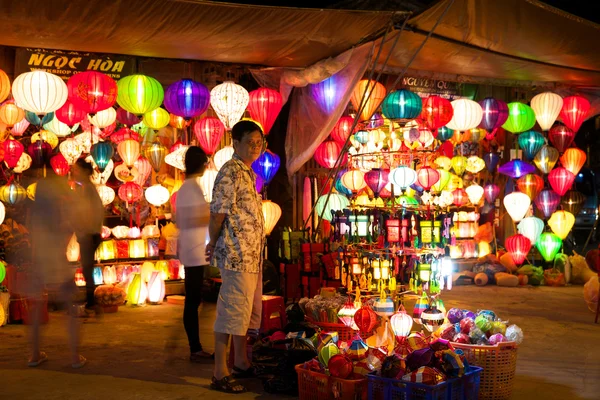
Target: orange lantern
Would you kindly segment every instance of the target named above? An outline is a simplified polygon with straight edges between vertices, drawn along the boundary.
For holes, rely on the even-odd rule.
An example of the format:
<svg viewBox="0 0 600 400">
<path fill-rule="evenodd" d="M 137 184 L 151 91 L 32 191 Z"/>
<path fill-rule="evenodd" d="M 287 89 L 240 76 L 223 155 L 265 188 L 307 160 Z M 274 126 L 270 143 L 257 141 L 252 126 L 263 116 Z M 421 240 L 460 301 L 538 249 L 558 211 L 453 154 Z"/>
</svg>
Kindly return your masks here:
<svg viewBox="0 0 600 400">
<path fill-rule="evenodd" d="M 565 168 L 576 176 L 586 162 L 586 153 L 580 149 L 576 148 L 568 148 L 560 158 L 560 160 L 564 168 Z"/>
<path fill-rule="evenodd" d="M 352 92 L 350 101 L 357 112 L 360 110 L 362 100 L 364 106 L 360 114 L 360 119 L 364 121 L 368 121 L 386 96 L 386 89 L 381 83 L 371 80 L 361 80 Z"/>
<path fill-rule="evenodd" d="M 24 110 L 20 108 L 16 105 L 12 103 L 6 103 L 0 107 L 0 121 L 8 127 L 12 127 L 19 122 L 25 118 L 25 114 Z"/>
<path fill-rule="evenodd" d="M 539 192 L 543 189 L 544 185 L 544 180 L 540 176 L 533 174 L 528 174 L 523 176 L 517 180 L 517 185 L 520 191 L 524 193 L 532 200 L 536 198 Z"/>
</svg>

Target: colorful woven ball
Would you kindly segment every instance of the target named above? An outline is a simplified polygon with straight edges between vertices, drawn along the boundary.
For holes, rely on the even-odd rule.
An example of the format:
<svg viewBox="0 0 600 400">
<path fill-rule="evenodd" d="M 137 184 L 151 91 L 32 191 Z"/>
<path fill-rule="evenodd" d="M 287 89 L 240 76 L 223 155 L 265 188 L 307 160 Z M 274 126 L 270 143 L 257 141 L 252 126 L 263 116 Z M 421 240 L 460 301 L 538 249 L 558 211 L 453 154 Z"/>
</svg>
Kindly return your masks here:
<svg viewBox="0 0 600 400">
<path fill-rule="evenodd" d="M 459 333 L 457 334 L 456 334 L 452 341 L 456 343 L 467 344 L 471 344 L 470 339 L 468 335 L 464 333 Z"/>
<path fill-rule="evenodd" d="M 478 315 L 483 315 L 491 321 L 495 321 L 497 318 L 495 312 L 494 312 L 490 310 L 483 310 L 479 311 Z"/>
<path fill-rule="evenodd" d="M 354 339 L 347 350 L 347 354 L 352 361 L 358 361 L 366 359 L 367 355 L 368 347 L 361 338 L 356 338 L 358 339 Z"/>
<path fill-rule="evenodd" d="M 505 323 L 501 321 L 496 321 L 492 322 L 492 328 L 491 326 L 490 332 L 491 334 L 495 334 L 499 333 L 503 335 L 507 332 L 506 331 L 507 327 Z"/>
<path fill-rule="evenodd" d="M 419 332 L 415 332 L 410 334 L 407 339 L 407 342 L 413 351 L 427 347 L 428 347 L 428 343 L 426 338 L 420 333 Z"/>
<path fill-rule="evenodd" d="M 463 318 L 470 318 L 474 320 L 476 320 L 475 319 L 477 315 L 471 311 L 467 310 L 463 310 Z"/>
<path fill-rule="evenodd" d="M 385 378 L 398 379 L 405 374 L 406 367 L 405 362 L 399 357 L 395 355 L 390 356 L 385 358 L 382 364 L 381 371 L 381 376 Z"/>
<path fill-rule="evenodd" d="M 374 312 L 378 315 L 383 317 L 386 316 L 388 317 L 393 315 L 395 312 L 395 308 L 393 300 L 389 296 L 384 299 L 378 298 L 374 305 Z"/>
<path fill-rule="evenodd" d="M 320 363 L 324 366 L 327 366 L 330 359 L 335 355 L 340 353 L 340 351 L 338 347 L 333 343 L 330 343 L 326 345 L 318 352 L 318 359 Z"/>
<path fill-rule="evenodd" d="M 409 370 L 413 371 L 423 366 L 428 366 L 432 361 L 434 357 L 434 351 L 429 348 L 424 348 L 415 351 L 408 355 L 406 359 L 406 365 Z"/>
<path fill-rule="evenodd" d="M 484 315 L 479 315 L 475 320 L 475 324 L 477 328 L 478 328 L 485 333 L 486 332 L 487 332 L 491 329 L 492 325 L 490 320 Z"/>
<path fill-rule="evenodd" d="M 343 379 L 346 379 L 353 371 L 354 367 L 352 362 L 347 356 L 340 354 L 336 354 L 329 359 L 328 366 L 329 371 L 331 376 Z"/>
<path fill-rule="evenodd" d="M 364 306 L 357 310 L 354 316 L 354 322 L 361 332 L 366 333 L 371 332 L 377 323 L 377 316 L 373 310 L 368 306 Z"/>
<path fill-rule="evenodd" d="M 353 372 L 356 374 L 365 376 L 373 371 L 373 368 L 368 362 L 364 361 L 360 361 L 355 363 L 354 362 Z"/>
<path fill-rule="evenodd" d="M 475 327 L 468 333 L 470 340 L 471 338 L 471 343 L 478 344 L 486 344 L 487 340 L 487 338 L 484 332 L 480 329 L 476 327 Z"/>
<path fill-rule="evenodd" d="M 449 340 L 441 339 L 436 339 L 431 342 L 429 347 L 435 352 L 447 350 L 454 350 L 454 348 L 450 342 Z"/>
<path fill-rule="evenodd" d="M 378 348 L 370 347 L 367 353 L 367 362 L 376 369 L 378 370 L 387 356 L 387 351 L 381 348 Z"/>
<path fill-rule="evenodd" d="M 500 333 L 499 333 L 491 335 L 488 339 L 488 341 L 490 345 L 495 345 L 501 342 L 505 342 L 506 340 L 505 336 Z"/>
<path fill-rule="evenodd" d="M 460 331 L 463 333 L 467 334 L 472 330 L 475 325 L 474 319 L 467 317 L 468 318 L 463 318 L 460 322 Z"/>
<path fill-rule="evenodd" d="M 464 315 L 463 310 L 456 308 L 451 308 L 447 313 L 447 318 L 449 322 L 454 324 L 459 322 L 463 319 Z"/>
<path fill-rule="evenodd" d="M 517 344 L 521 344 L 523 340 L 523 332 L 519 326 L 515 325 L 511 325 L 506 329 L 506 333 L 505 335 L 507 340 L 516 342 Z"/>
<path fill-rule="evenodd" d="M 455 325 L 450 323 L 447 323 L 442 325 L 433 333 L 433 337 L 438 338 L 440 338 L 448 340 L 452 340 L 453 338 L 456 334 Z"/>
<path fill-rule="evenodd" d="M 433 368 L 425 366 L 418 369 L 402 377 L 402 380 L 408 382 L 425 384 L 426 385 L 437 385 L 437 384 L 445 381 L 445 376 L 439 371 Z"/>
</svg>

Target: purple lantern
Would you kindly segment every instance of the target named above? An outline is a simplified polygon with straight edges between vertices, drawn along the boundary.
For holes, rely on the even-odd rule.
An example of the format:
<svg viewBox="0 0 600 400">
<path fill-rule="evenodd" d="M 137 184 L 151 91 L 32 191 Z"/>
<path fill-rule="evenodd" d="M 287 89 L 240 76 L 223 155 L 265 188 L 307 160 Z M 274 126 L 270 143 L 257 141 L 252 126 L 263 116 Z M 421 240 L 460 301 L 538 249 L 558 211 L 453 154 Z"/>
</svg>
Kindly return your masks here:
<svg viewBox="0 0 600 400">
<path fill-rule="evenodd" d="M 387 185 L 388 181 L 389 170 L 381 169 L 373 169 L 366 173 L 364 177 L 365 182 L 374 193 L 375 197 L 379 197 L 380 191 Z"/>
<path fill-rule="evenodd" d="M 52 151 L 52 148 L 50 144 L 40 139 L 30 144 L 27 149 L 27 153 L 31 156 L 32 160 L 32 164 L 36 167 L 40 167 L 45 164 L 49 157 Z"/>
<path fill-rule="evenodd" d="M 501 127 L 506 121 L 508 117 L 508 109 L 507 104 L 503 101 L 489 97 L 480 101 L 479 103 L 483 111 L 483 117 L 479 126 L 480 127 L 485 129 L 493 134 L 497 128 Z"/>
<path fill-rule="evenodd" d="M 339 78 L 334 75 L 316 84 L 311 85 L 311 91 L 313 96 L 323 111 L 328 114 L 332 113 L 339 104 L 344 91 L 338 82 Z"/>
<path fill-rule="evenodd" d="M 278 170 L 280 166 L 280 157 L 268 150 L 266 150 L 257 160 L 252 163 L 252 168 L 259 178 L 260 177 L 264 182 L 264 184 L 269 184 L 275 175 Z"/>
<path fill-rule="evenodd" d="M 259 194 L 262 190 L 264 185 L 264 181 L 260 176 L 256 176 L 256 189 Z"/>
<path fill-rule="evenodd" d="M 384 119 L 382 115 L 381 114 L 376 112 L 373 115 L 370 119 L 368 123 L 368 128 L 373 129 L 381 127 L 384 123 Z"/>
<path fill-rule="evenodd" d="M 132 126 L 137 124 L 141 122 L 141 119 L 137 116 L 135 114 L 131 113 L 120 107 L 117 110 L 117 117 L 118 122 L 124 125 L 128 126 Z"/>
<path fill-rule="evenodd" d="M 494 172 L 498 164 L 500 158 L 497 153 L 493 152 L 489 152 L 489 153 L 484 154 L 483 159 L 487 168 L 487 169 L 490 173 Z"/>
<path fill-rule="evenodd" d="M 535 204 L 538 209 L 543 213 L 546 218 L 550 217 L 558 207 L 560 203 L 561 196 L 557 194 L 557 193 L 550 189 L 544 189 L 539 193 L 535 199 Z"/>
<path fill-rule="evenodd" d="M 484 196 L 486 200 L 488 203 L 493 205 L 500 192 L 500 188 L 495 184 L 489 183 L 484 186 Z"/>
<path fill-rule="evenodd" d="M 182 79 L 170 85 L 165 92 L 164 101 L 165 108 L 171 113 L 188 120 L 205 112 L 209 105 L 210 99 L 210 92 L 207 87 L 200 83 L 189 79 Z"/>
<path fill-rule="evenodd" d="M 502 174 L 510 177 L 514 179 L 518 179 L 522 176 L 535 172 L 536 168 L 532 165 L 526 162 L 519 160 L 514 160 L 500 166 L 497 171 Z"/>
</svg>

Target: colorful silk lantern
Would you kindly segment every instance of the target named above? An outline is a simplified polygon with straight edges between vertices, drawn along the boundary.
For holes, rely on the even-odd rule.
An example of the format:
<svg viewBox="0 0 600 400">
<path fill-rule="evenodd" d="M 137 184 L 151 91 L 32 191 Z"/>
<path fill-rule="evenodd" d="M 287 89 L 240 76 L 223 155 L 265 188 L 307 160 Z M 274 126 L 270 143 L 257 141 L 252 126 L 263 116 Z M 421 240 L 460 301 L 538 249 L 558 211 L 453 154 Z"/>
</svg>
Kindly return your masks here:
<svg viewBox="0 0 600 400">
<path fill-rule="evenodd" d="M 453 137 L 454 133 L 455 132 L 451 129 L 447 127 L 441 127 L 437 129 L 437 137 L 440 141 L 444 142 L 448 140 Z"/>
<path fill-rule="evenodd" d="M 128 139 L 118 144 L 117 149 L 119 155 L 127 167 L 131 168 L 136 160 L 138 159 L 140 150 L 140 143 L 132 139 Z"/>
<path fill-rule="evenodd" d="M 457 206 L 457 207 L 461 207 L 469 202 L 469 199 L 468 194 L 465 190 L 461 188 L 458 188 L 453 191 L 452 190 L 453 200 L 453 204 Z"/>
<path fill-rule="evenodd" d="M 331 114 L 339 104 L 344 91 L 344 88 L 339 84 L 340 78 L 334 74 L 328 78 L 318 83 L 312 84 L 310 86 L 312 95 L 323 111 L 327 114 Z"/>
<path fill-rule="evenodd" d="M 67 85 L 59 76 L 39 70 L 23 73 L 16 77 L 12 86 L 12 94 L 17 105 L 22 108 L 38 115 L 44 115 L 50 112 L 54 112 L 64 105 L 67 99 L 68 93 Z"/>
<path fill-rule="evenodd" d="M 538 240 L 535 245 L 545 261 L 549 262 L 553 261 L 556 255 L 562 246 L 562 240 L 556 234 L 547 232 L 541 234 Z"/>
<path fill-rule="evenodd" d="M 26 110 L 25 111 L 25 117 L 32 125 L 36 126 L 40 126 L 44 125 L 49 122 L 54 118 L 54 112 L 51 112 L 44 115 L 40 118 L 36 113 Z"/>
<path fill-rule="evenodd" d="M 164 159 L 165 163 L 178 169 L 185 172 L 185 155 L 189 146 L 183 146 L 178 149 L 166 155 Z"/>
<path fill-rule="evenodd" d="M 561 153 L 565 151 L 569 147 L 573 141 L 575 136 L 575 132 L 568 127 L 564 125 L 555 125 L 549 130 L 548 135 L 549 140 L 557 150 Z"/>
<path fill-rule="evenodd" d="M 531 248 L 532 244 L 529 238 L 521 234 L 516 234 L 505 239 L 505 246 L 508 252 L 516 265 L 521 265 L 525 260 L 528 253 Z"/>
<path fill-rule="evenodd" d="M 573 190 L 569 190 L 561 200 L 561 204 L 566 211 L 568 211 L 574 215 L 578 215 L 583 207 L 586 197 L 580 192 Z"/>
<path fill-rule="evenodd" d="M 93 271 L 93 275 L 94 285 L 99 286 L 97 285 L 101 285 L 104 283 L 103 280 L 102 268 L 100 267 L 94 267 Z"/>
<path fill-rule="evenodd" d="M 500 192 L 500 189 L 497 184 L 489 183 L 485 185 L 484 190 L 484 195 L 486 200 L 489 204 L 494 205 L 495 201 L 498 196 Z"/>
<path fill-rule="evenodd" d="M 148 294 L 146 283 L 142 279 L 140 273 L 134 273 L 131 282 L 128 287 L 127 294 L 127 304 L 131 306 L 141 306 L 145 304 Z"/>
<path fill-rule="evenodd" d="M 372 80 L 370 81 L 364 79 L 358 82 L 351 95 L 350 101 L 356 111 L 360 113 L 360 120 L 364 121 L 368 121 L 379 106 L 386 96 L 386 88 L 380 83 Z M 363 106 L 361 109 L 361 100 L 363 102 Z"/>
<path fill-rule="evenodd" d="M 140 135 L 135 131 L 131 129 L 126 128 L 122 128 L 110 136 L 110 139 L 113 143 L 118 144 L 126 140 L 134 140 L 139 142 L 140 138 Z"/>
<path fill-rule="evenodd" d="M 354 193 L 356 193 L 360 190 L 367 186 L 364 177 L 365 174 L 361 171 L 357 170 L 350 170 L 342 175 L 341 180 L 343 185 Z M 416 173 L 415 178 L 416 180 Z"/>
<path fill-rule="evenodd" d="M 354 322 L 361 332 L 366 333 L 371 332 L 377 323 L 377 316 L 371 308 L 370 306 L 366 305 L 356 311 L 354 318 Z"/>
<path fill-rule="evenodd" d="M 466 168 L 467 158 L 463 156 L 456 156 L 451 159 L 452 170 L 453 169 L 456 175 L 461 176 L 464 172 Z"/>
<path fill-rule="evenodd" d="M 114 149 L 111 143 L 107 142 L 99 142 L 91 146 L 90 154 L 94 161 L 100 172 L 103 172 L 107 166 L 114 154 Z"/>
<path fill-rule="evenodd" d="M 261 154 L 257 160 L 252 163 L 252 168 L 257 175 L 263 180 L 265 184 L 269 184 L 279 169 L 280 165 L 280 160 L 279 156 L 269 150 L 267 150 Z"/>
<path fill-rule="evenodd" d="M 497 166 L 500 159 L 499 155 L 494 152 L 490 152 L 483 155 L 483 159 L 487 168 L 488 172 L 493 173 L 495 170 Z"/>
<path fill-rule="evenodd" d="M 86 114 L 94 114 L 107 109 L 113 106 L 117 99 L 117 84 L 112 78 L 105 74 L 94 71 L 86 71 L 72 75 L 67 82 L 69 101 L 78 109 L 82 111 Z"/>
<path fill-rule="evenodd" d="M 530 103 L 532 109 L 535 113 L 536 119 L 542 130 L 547 131 L 552 127 L 562 108 L 563 104 L 563 100 L 561 96 L 555 93 L 549 92 L 545 92 L 537 95 L 532 98 Z"/>
<path fill-rule="evenodd" d="M 227 130 L 231 129 L 241 118 L 245 110 L 249 103 L 249 94 L 247 90 L 231 81 L 228 81 L 216 86 L 211 90 L 210 97 L 210 102 L 217 115 Z"/>
<path fill-rule="evenodd" d="M 60 176 L 64 176 L 69 172 L 70 168 L 70 167 L 67 161 L 63 155 L 59 153 L 51 158 L 50 160 L 50 164 L 55 173 Z"/>
<path fill-rule="evenodd" d="M 43 125 L 44 130 L 49 131 L 53 133 L 58 137 L 64 137 L 68 136 L 72 134 L 74 130 L 79 127 L 76 123 L 72 130 L 66 123 L 59 121 L 56 117 L 49 122 Z"/>
<path fill-rule="evenodd" d="M 119 187 L 118 192 L 120 199 L 129 204 L 137 202 L 140 199 L 144 192 L 141 186 L 136 183 L 132 182 L 126 182 Z"/>
<path fill-rule="evenodd" d="M 422 108 L 422 100 L 417 94 L 405 89 L 401 89 L 387 94 L 381 105 L 383 114 L 386 118 L 402 120 L 412 120 L 420 115 Z"/>
<path fill-rule="evenodd" d="M 489 97 L 480 101 L 479 103 L 482 108 L 482 112 L 483 114 L 481 122 L 479 126 L 490 132 L 494 132 L 505 123 L 508 117 L 508 105 L 503 101 Z"/>
<path fill-rule="evenodd" d="M 145 157 L 140 156 L 134 163 L 133 166 L 138 171 L 139 175 L 132 180 L 141 186 L 145 186 L 147 180 L 150 176 L 152 171 L 151 171 L 153 167 L 151 162 Z"/>
<path fill-rule="evenodd" d="M 476 174 L 482 171 L 486 166 L 485 161 L 481 158 L 477 156 L 474 155 L 467 158 L 466 167 L 465 166 L 466 171 L 472 173 L 472 174 Z"/>
<path fill-rule="evenodd" d="M 226 127 L 223 124 L 218 118 L 211 117 L 207 117 L 197 121 L 194 125 L 194 132 L 200 147 L 209 155 L 213 154 L 221 141 Z"/>
<path fill-rule="evenodd" d="M 342 195 L 335 193 L 331 193 L 324 195 L 320 196 L 316 203 L 315 209 L 318 216 L 328 221 L 332 221 L 333 217 L 333 212 L 341 211 L 348 207 L 350 203 L 346 197 Z"/>
<path fill-rule="evenodd" d="M 450 173 L 443 169 L 437 169 L 440 175 L 438 182 L 433 185 L 431 189 L 434 192 L 440 192 L 445 189 L 451 178 L 451 174 Z"/>
<path fill-rule="evenodd" d="M 582 124 L 585 120 L 590 109 L 590 102 L 584 97 L 575 95 L 577 96 L 570 96 L 563 99 L 563 105 L 560 114 L 561 119 L 566 126 L 570 128 L 573 132 L 577 133 Z M 13 83 L 13 93 L 14 91 L 14 87 L 15 83 Z"/>
<path fill-rule="evenodd" d="M 177 129 L 184 129 L 188 127 L 191 122 L 190 120 L 187 120 L 182 117 L 178 116 L 174 114 L 170 114 L 170 118 L 169 125 L 174 128 Z"/>
<path fill-rule="evenodd" d="M 170 85 L 165 92 L 164 101 L 165 108 L 172 114 L 183 118 L 187 120 L 198 116 L 204 113 L 208 108 L 210 100 L 210 93 L 207 87 L 200 83 L 190 79 L 182 79 Z"/>
<path fill-rule="evenodd" d="M 353 302 L 349 298 L 345 305 L 341 307 L 337 314 L 338 320 L 342 323 L 348 328 L 355 330 L 359 330 L 358 329 L 354 322 L 354 316 L 357 310 L 357 309 Z"/>
<path fill-rule="evenodd" d="M 524 132 L 518 136 L 518 142 L 519 146 L 523 151 L 525 155 L 528 160 L 533 160 L 535 156 L 544 145 L 545 141 L 544 137 L 540 133 L 530 130 L 525 132 Z"/>
<path fill-rule="evenodd" d="M 399 166 L 391 171 L 389 175 L 389 179 L 393 184 L 397 186 L 403 190 L 410 186 L 417 181 L 417 174 L 415 170 L 406 166 Z"/>
<path fill-rule="evenodd" d="M 543 189 L 538 195 L 535 200 L 535 205 L 544 215 L 547 219 L 555 211 L 560 203 L 560 197 L 557 193 L 552 190 L 548 189 Z"/>
<path fill-rule="evenodd" d="M 502 174 L 510 177 L 514 179 L 517 179 L 524 175 L 531 174 L 535 172 L 535 167 L 528 163 L 517 159 L 509 162 L 502 165 L 498 168 L 498 172 Z"/>
<path fill-rule="evenodd" d="M 343 146 L 346 142 L 348 138 L 352 133 L 351 129 L 354 122 L 354 118 L 347 116 L 342 116 L 338 121 L 334 127 L 331 133 L 331 138 L 338 143 Z"/>
<path fill-rule="evenodd" d="M 149 280 L 148 285 L 148 299 L 147 299 L 150 304 L 157 305 L 162 303 L 165 296 L 165 283 L 159 271 L 153 271 Z"/>
<path fill-rule="evenodd" d="M 475 183 L 464 189 L 467 194 L 470 202 L 474 205 L 478 205 L 483 197 L 484 193 L 484 191 L 483 187 L 482 187 L 476 183 Z"/>
<path fill-rule="evenodd" d="M 375 197 L 379 197 L 380 192 L 384 189 L 388 182 L 389 170 L 381 169 L 373 169 L 366 173 L 364 177 L 365 181 L 367 185 L 374 193 Z"/>
<path fill-rule="evenodd" d="M 216 178 L 218 174 L 217 170 L 209 166 L 205 171 L 201 178 L 196 178 L 202 190 L 205 201 L 209 204 L 212 200 L 212 195 Z"/>
<path fill-rule="evenodd" d="M 146 126 L 154 130 L 158 130 L 168 125 L 170 121 L 170 116 L 168 112 L 162 108 L 159 107 L 151 111 L 144 113 L 142 120 Z"/>
<path fill-rule="evenodd" d="M 234 153 L 235 152 L 233 146 L 224 146 L 223 148 L 216 152 L 214 157 L 213 159 L 215 166 L 219 171 L 223 165 L 228 161 L 231 160 Z"/>
<path fill-rule="evenodd" d="M 3 142 L 4 154 L 4 160 L 8 168 L 14 168 L 18 163 L 20 158 L 24 151 L 24 147 L 21 143 L 16 140 L 12 138 L 9 138 Z"/>
<path fill-rule="evenodd" d="M 534 111 L 528 105 L 518 102 L 514 102 L 507 105 L 509 111 L 507 121 L 501 126 L 506 130 L 515 134 L 529 130 L 536 124 L 536 117 Z"/>
<path fill-rule="evenodd" d="M 164 90 L 161 84 L 155 79 L 151 77 L 139 74 L 122 77 L 117 83 L 118 90 L 117 103 L 124 109 L 136 115 L 142 115 L 157 108 L 162 104 L 164 96 Z"/>
<path fill-rule="evenodd" d="M 160 207 L 168 201 L 170 196 L 169 190 L 160 184 L 156 184 L 149 187 L 145 190 L 145 197 L 148 202 L 149 203 L 156 207 Z"/>
<path fill-rule="evenodd" d="M 548 180 L 552 188 L 559 196 L 563 196 L 571 187 L 575 179 L 575 175 L 570 171 L 565 168 L 561 167 L 555 167 L 548 175 Z"/>
<path fill-rule="evenodd" d="M 18 173 L 22 173 L 26 170 L 30 168 L 33 162 L 31 156 L 29 156 L 25 151 L 21 156 L 17 165 L 13 168 L 13 172 Z"/>
<path fill-rule="evenodd" d="M 19 122 L 25 118 L 25 114 L 24 110 L 17 106 L 16 104 L 7 102 L 0 107 L 0 122 L 4 123 L 8 128 L 12 127 Z"/>
<path fill-rule="evenodd" d="M 283 102 L 281 94 L 276 90 L 265 88 L 260 88 L 249 93 L 249 97 L 248 110 L 252 119 L 260 123 L 263 128 L 264 135 L 268 135 L 274 123 L 282 108 L 282 104 Z"/>
<path fill-rule="evenodd" d="M 514 222 L 518 222 L 522 220 L 525 216 L 531 204 L 531 200 L 525 193 L 519 192 L 512 192 L 504 197 L 503 202 L 504 205 L 511 218 Z"/>
<path fill-rule="evenodd" d="M 433 131 L 437 131 L 437 129 L 446 125 L 452 118 L 454 112 L 450 101 L 438 96 L 429 96 L 424 102 L 420 116 L 420 119 L 424 121 L 427 127 Z"/>
<path fill-rule="evenodd" d="M 582 149 L 574 148 L 568 148 L 560 158 L 561 163 L 564 168 L 568 170 L 575 175 L 577 175 L 585 163 L 586 161 L 586 154 Z"/>
<path fill-rule="evenodd" d="M 543 231 L 544 227 L 544 223 L 543 220 L 533 216 L 522 219 L 517 226 L 518 232 L 529 239 L 531 243 L 535 244 Z"/>
<path fill-rule="evenodd" d="M 451 102 L 453 109 L 453 116 L 446 126 L 453 130 L 463 132 L 478 126 L 482 120 L 483 112 L 481 105 L 471 100 L 465 99 L 458 99 Z"/>
<path fill-rule="evenodd" d="M 117 121 L 122 124 L 126 126 L 133 126 L 140 123 L 141 119 L 136 115 L 120 107 L 117 110 Z"/>
<path fill-rule="evenodd" d="M 98 112 L 94 115 L 88 115 L 89 122 L 93 125 L 101 129 L 107 127 L 113 123 L 116 119 L 116 110 L 112 107 L 108 108 Z"/>
<path fill-rule="evenodd" d="M 398 310 L 390 319 L 390 324 L 395 335 L 398 339 L 403 339 L 409 336 L 413 325 L 413 320 L 406 312 L 403 305 L 400 305 Z"/>
<path fill-rule="evenodd" d="M 539 192 L 543 189 L 544 185 L 544 180 L 540 176 L 533 174 L 528 174 L 523 176 L 517 180 L 517 185 L 520 191 L 524 193 L 533 201 L 537 196 Z"/>
<path fill-rule="evenodd" d="M 334 168 L 340 154 L 342 150 L 342 147 L 339 143 L 332 140 L 326 140 L 320 144 L 317 148 L 315 152 L 314 157 L 318 164 L 325 168 Z"/>
<path fill-rule="evenodd" d="M 11 86 L 10 85 L 10 81 L 7 74 L 2 70 L 0 70 L 0 102 L 2 102 L 7 98 L 10 93 Z M 0 285 L 2 282 L 2 280 L 0 280 Z"/>
<path fill-rule="evenodd" d="M 27 197 L 26 190 L 17 182 L 14 181 L 1 187 L 0 188 L 0 201 L 7 204 L 12 205 L 18 204 L 22 201 Z"/>
<path fill-rule="evenodd" d="M 559 153 L 557 149 L 546 145 L 542 147 L 534 157 L 534 162 L 536 166 L 541 172 L 545 174 L 549 174 L 554 167 L 559 157 Z"/>
<path fill-rule="evenodd" d="M 24 118 L 13 126 L 10 132 L 14 137 L 22 136 L 25 131 L 26 131 L 30 124 L 28 120 Z"/>
<path fill-rule="evenodd" d="M 106 206 L 110 204 L 114 201 L 115 197 L 115 190 L 105 185 L 98 185 L 97 184 L 96 189 L 103 205 L 104 206 Z"/>
<path fill-rule="evenodd" d="M 262 210 L 265 224 L 264 228 L 264 232 L 266 236 L 270 235 L 281 216 L 282 211 L 279 205 L 269 200 L 262 200 Z"/>
<path fill-rule="evenodd" d="M 444 313 L 438 309 L 436 305 L 429 305 L 426 309 L 421 312 L 420 321 L 424 328 L 431 333 L 435 331 L 440 326 L 444 323 L 445 317 Z"/>
<path fill-rule="evenodd" d="M 145 149 L 144 153 L 146 157 L 154 171 L 158 173 L 163 166 L 167 150 L 165 146 L 158 142 L 155 142 Z"/>
<path fill-rule="evenodd" d="M 559 210 L 554 212 L 551 216 L 548 221 L 548 225 L 551 229 L 553 233 L 557 235 L 560 239 L 564 240 L 570 232 L 575 222 L 575 218 L 573 214 L 567 211 Z"/>
<path fill-rule="evenodd" d="M 417 171 L 417 181 L 425 190 L 429 190 L 435 183 L 439 181 L 440 175 L 438 171 L 428 166 L 421 168 Z"/>
</svg>

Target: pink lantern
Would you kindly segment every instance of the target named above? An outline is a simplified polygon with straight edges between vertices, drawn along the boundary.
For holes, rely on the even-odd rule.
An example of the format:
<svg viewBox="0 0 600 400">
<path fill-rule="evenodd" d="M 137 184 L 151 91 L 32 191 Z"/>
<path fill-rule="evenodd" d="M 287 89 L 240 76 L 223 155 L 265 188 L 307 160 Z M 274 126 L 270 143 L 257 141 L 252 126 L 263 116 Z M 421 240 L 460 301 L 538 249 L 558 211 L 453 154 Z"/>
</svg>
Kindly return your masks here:
<svg viewBox="0 0 600 400">
<path fill-rule="evenodd" d="M 218 118 L 211 117 L 207 117 L 197 121 L 194 125 L 193 129 L 199 145 L 208 155 L 212 155 L 218 146 L 223 136 L 226 127 L 223 124 Z"/>
<path fill-rule="evenodd" d="M 249 97 L 248 110 L 252 119 L 256 121 L 262 125 L 264 135 L 268 135 L 274 123 L 282 108 L 282 96 L 278 91 L 266 88 L 260 88 L 260 89 L 249 92 Z"/>
<path fill-rule="evenodd" d="M 489 204 L 493 205 L 500 192 L 500 188 L 495 184 L 489 183 L 485 185 L 484 190 L 484 196 L 486 200 Z"/>
<path fill-rule="evenodd" d="M 458 207 L 460 207 L 468 203 L 469 201 L 468 195 L 465 190 L 461 188 L 457 188 L 452 192 L 453 198 L 453 204 L 457 206 Z"/>
<path fill-rule="evenodd" d="M 550 217 L 554 212 L 557 208 L 560 203 L 560 197 L 557 193 L 552 190 L 548 189 L 543 189 L 538 195 L 535 200 L 536 207 L 543 213 L 546 218 Z"/>
<path fill-rule="evenodd" d="M 120 107 L 117 110 L 117 121 L 122 124 L 128 126 L 132 126 L 137 124 L 141 122 L 141 119 L 136 115 Z"/>
<path fill-rule="evenodd" d="M 548 178 L 549 183 L 552 188 L 559 196 L 564 196 L 571 187 L 575 179 L 575 175 L 570 171 L 565 168 L 561 167 L 556 167 L 549 173 Z"/>
<path fill-rule="evenodd" d="M 521 265 L 525 260 L 528 253 L 531 248 L 531 241 L 525 236 L 521 234 L 517 234 L 507 238 L 505 242 L 505 246 L 507 250 L 511 256 L 516 265 Z"/>
<path fill-rule="evenodd" d="M 352 117 L 346 116 L 342 116 L 338 121 L 334 127 L 331 133 L 331 138 L 338 143 L 343 146 L 348 138 L 352 134 L 352 130 L 351 130 L 354 120 Z"/>
<path fill-rule="evenodd" d="M 142 188 L 139 184 L 132 182 L 127 182 L 119 187 L 118 192 L 120 199 L 129 204 L 137 202 L 142 196 L 144 192 Z"/>
<path fill-rule="evenodd" d="M 430 190 L 431 187 L 439 181 L 440 174 L 437 170 L 427 166 L 420 169 L 417 173 L 417 182 L 426 190 Z"/>
<path fill-rule="evenodd" d="M 384 189 L 388 182 L 389 170 L 381 169 L 373 169 L 365 174 L 364 178 L 367 185 L 374 193 L 375 197 L 379 197 L 380 192 Z"/>
</svg>

